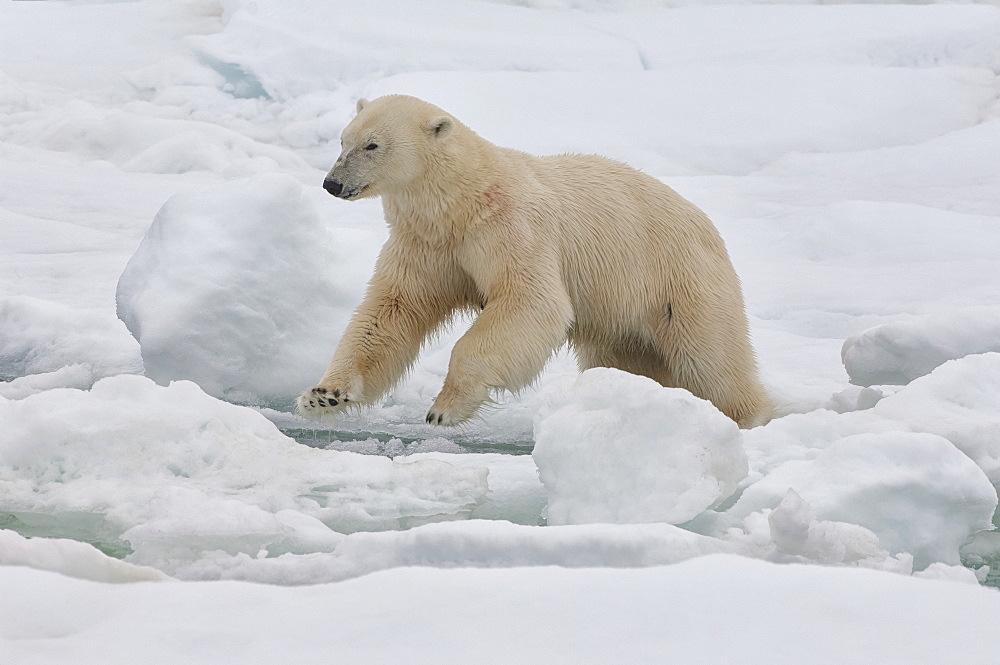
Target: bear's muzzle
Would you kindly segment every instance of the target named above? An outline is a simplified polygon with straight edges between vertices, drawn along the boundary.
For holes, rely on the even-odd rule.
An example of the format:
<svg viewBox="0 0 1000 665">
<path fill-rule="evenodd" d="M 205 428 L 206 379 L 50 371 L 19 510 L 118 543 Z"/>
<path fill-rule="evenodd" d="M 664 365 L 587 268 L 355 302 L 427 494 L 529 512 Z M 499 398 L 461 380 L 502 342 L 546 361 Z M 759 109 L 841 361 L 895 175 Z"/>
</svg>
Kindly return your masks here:
<svg viewBox="0 0 1000 665">
<path fill-rule="evenodd" d="M 342 195 L 343 189 L 343 184 L 335 180 L 330 179 L 326 179 L 323 184 L 323 188 L 328 192 L 334 196 L 339 197 Z"/>
</svg>

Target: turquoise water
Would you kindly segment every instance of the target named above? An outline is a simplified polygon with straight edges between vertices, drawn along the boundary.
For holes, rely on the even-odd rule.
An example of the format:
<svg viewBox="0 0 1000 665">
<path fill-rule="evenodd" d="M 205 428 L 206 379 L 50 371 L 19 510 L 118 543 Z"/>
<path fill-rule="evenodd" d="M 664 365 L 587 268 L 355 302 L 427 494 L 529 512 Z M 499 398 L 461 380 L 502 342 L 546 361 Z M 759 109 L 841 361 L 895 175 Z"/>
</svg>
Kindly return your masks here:
<svg viewBox="0 0 1000 665">
<path fill-rule="evenodd" d="M 109 556 L 121 559 L 132 553 L 131 544 L 120 538 L 120 534 L 109 528 L 103 515 L 83 512 L 67 512 L 52 514 L 29 512 L 0 511 L 0 529 L 9 529 L 28 537 L 66 538 L 88 543 Z M 411 452 L 405 449 L 429 440 L 425 437 L 405 436 L 384 432 L 283 428 L 284 434 L 307 446 L 335 450 L 347 450 L 391 457 Z M 975 533 L 961 549 L 961 561 L 964 566 L 975 570 L 989 565 L 990 571 L 983 582 L 984 586 L 1000 589 L 1000 530 Z M 486 442 L 458 434 L 449 436 L 448 440 L 466 453 L 495 453 L 513 455 L 526 455 L 532 452 L 532 441 L 504 442 Z"/>
<path fill-rule="evenodd" d="M 82 512 L 66 512 L 50 514 L 31 512 L 0 512 L 0 529 L 8 529 L 27 537 L 62 538 L 88 543 L 108 556 L 122 559 L 133 552 L 129 542 L 120 539 L 117 533 L 108 528 L 104 515 Z"/>
<path fill-rule="evenodd" d="M 960 550 L 962 564 L 973 569 L 977 569 L 984 565 L 990 566 L 990 571 L 983 583 L 984 586 L 1000 588 L 1000 529 L 991 531 L 982 531 L 974 534 Z"/>
<path fill-rule="evenodd" d="M 373 439 L 384 444 L 384 449 L 365 450 L 369 454 L 380 454 L 392 457 L 403 452 L 390 445 L 391 440 L 399 440 L 404 446 L 425 441 L 427 437 L 413 437 L 381 432 L 357 431 L 348 431 L 321 429 L 284 428 L 279 430 L 284 434 L 307 446 L 318 448 L 338 450 L 355 450 L 348 444 L 367 441 Z M 460 435 L 449 435 L 448 439 L 468 453 L 495 453 L 515 455 L 529 455 L 532 451 L 533 441 L 512 443 L 494 442 L 485 442 Z"/>
</svg>

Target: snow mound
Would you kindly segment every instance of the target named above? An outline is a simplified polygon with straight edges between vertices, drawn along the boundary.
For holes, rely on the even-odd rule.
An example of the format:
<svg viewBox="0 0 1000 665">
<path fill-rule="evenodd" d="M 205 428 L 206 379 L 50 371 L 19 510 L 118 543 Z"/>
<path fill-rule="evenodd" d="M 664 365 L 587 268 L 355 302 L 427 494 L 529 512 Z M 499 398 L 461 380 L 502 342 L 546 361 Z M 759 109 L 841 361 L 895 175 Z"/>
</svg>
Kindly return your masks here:
<svg viewBox="0 0 1000 665">
<path fill-rule="evenodd" d="M 0 400 L 0 495 L 4 496 L 4 519 L 20 532 L 43 536 L 46 529 L 103 545 L 102 549 L 128 555 L 128 561 L 171 569 L 208 551 L 262 555 L 332 550 L 347 532 L 370 529 L 404 528 L 427 522 L 466 517 L 487 494 L 486 468 L 459 468 L 437 459 L 409 462 L 305 447 L 286 437 L 258 412 L 213 399 L 191 382 L 175 382 L 165 389 L 144 377 L 123 375 L 99 380 L 89 392 L 70 389 L 51 390 L 16 401 Z"/>
<path fill-rule="evenodd" d="M 842 347 L 842 359 L 853 384 L 865 386 L 891 384 L 902 385 L 927 374 L 945 362 L 969 355 L 1000 351 L 1000 305 L 970 308 L 920 317 L 911 320 L 889 323 L 873 327 L 847 339 Z"/>
<path fill-rule="evenodd" d="M 136 345 L 119 322 L 107 313 L 78 309 L 55 302 L 27 296 L 15 296 L 0 299 L 0 378 L 11 378 L 34 374 L 53 373 L 72 365 L 85 365 L 88 371 L 98 378 L 115 374 L 141 372 L 141 363 Z"/>
<path fill-rule="evenodd" d="M 914 577 L 928 579 L 943 580 L 974 585 L 978 586 L 980 582 L 975 571 L 969 569 L 962 566 L 951 566 L 941 563 L 935 563 L 928 566 L 925 570 L 914 573 Z"/>
<path fill-rule="evenodd" d="M 106 160 L 126 171 L 167 174 L 180 174 L 192 171 L 211 171 L 227 177 L 237 177 L 250 174 L 296 171 L 306 168 L 306 164 L 291 151 L 255 140 L 245 134 L 213 123 L 184 119 L 172 119 L 150 115 L 143 105 L 126 105 L 122 108 L 102 109 L 81 100 L 72 100 L 63 106 L 49 109 L 25 128 L 19 138 L 25 142 L 45 149 L 75 154 L 83 161 Z"/>
<path fill-rule="evenodd" d="M 161 209 L 117 283 L 117 313 L 140 344 L 146 375 L 163 384 L 176 379 L 192 379 L 211 395 L 233 401 L 286 403 L 322 374 L 335 345 L 337 331 L 342 330 L 351 304 L 337 290 L 334 277 L 342 263 L 315 209 L 295 180 L 286 176 L 260 176 L 198 192 L 174 195 Z"/>
<path fill-rule="evenodd" d="M 475 568 L 511 568 L 533 566 L 590 567 L 606 566 L 630 568 L 665 565 L 708 554 L 742 552 L 746 549 L 742 544 L 704 536 L 667 524 L 598 524 L 555 526 L 526 526 L 499 520 L 472 520 L 429 524 L 402 531 L 358 532 L 345 536 L 333 550 L 302 554 L 287 553 L 277 557 L 256 557 L 246 554 L 230 556 L 220 552 L 206 552 L 200 559 L 187 562 L 173 573 L 184 580 L 233 579 L 287 585 L 312 584 L 345 580 L 392 568 L 408 567 Z"/>
<path fill-rule="evenodd" d="M 839 413 L 829 410 L 820 409 L 806 413 L 794 414 L 772 420 L 764 426 L 752 429 L 743 433 L 745 447 L 750 463 L 750 472 L 743 484 L 747 485 L 758 480 L 785 462 L 814 458 L 821 450 L 846 437 L 858 434 L 892 431 L 909 431 L 905 424 L 881 417 L 868 410 Z"/>
<path fill-rule="evenodd" d="M 550 525 L 602 522 L 621 523 L 664 522 L 675 524 L 685 522 L 730 496 L 747 473 L 748 465 L 738 426 L 708 402 L 680 389 L 664 388 L 651 379 L 613 369 L 594 368 L 576 377 L 555 382 L 545 389 L 535 419 L 535 444 L 533 456 L 548 495 L 547 519 Z"/>
<path fill-rule="evenodd" d="M 9 399 L 20 399 L 29 395 L 56 388 L 71 388 L 86 389 L 93 385 L 96 378 L 94 370 L 89 364 L 81 363 L 65 366 L 56 371 L 33 374 L 16 378 L 8 382 L 0 382 L 0 396 Z"/>
<path fill-rule="evenodd" d="M 913 430 L 935 434 L 947 438 L 978 465 L 994 485 L 1000 486 L 1000 352 L 969 356 L 943 364 L 928 375 L 915 380 L 897 393 L 880 400 L 872 410 L 876 414 L 905 423 Z"/>
<path fill-rule="evenodd" d="M 742 519 L 754 512 L 777 508 L 792 489 L 814 511 L 816 519 L 860 525 L 876 534 L 881 545 L 893 553 L 910 552 L 918 570 L 934 562 L 959 565 L 959 548 L 972 533 L 991 528 L 990 519 L 997 505 L 997 493 L 981 470 L 946 439 L 932 434 L 889 431 L 848 436 L 817 452 L 813 459 L 786 462 L 745 490 L 729 513 Z"/>
<path fill-rule="evenodd" d="M 794 489 L 789 489 L 779 505 L 767 514 L 769 536 L 777 551 L 783 554 L 800 557 L 805 560 L 826 563 L 863 563 L 874 560 L 885 560 L 889 554 L 881 549 L 878 536 L 870 530 L 855 524 L 817 519 L 813 510 Z"/>
<path fill-rule="evenodd" d="M 110 583 L 149 581 L 158 581 L 170 579 L 167 575 L 153 568 L 130 564 L 108 556 L 88 544 L 68 539 L 26 538 L 13 531 L 2 529 L 0 533 L 0 566 L 23 566 L 56 572 L 75 578 Z"/>
</svg>

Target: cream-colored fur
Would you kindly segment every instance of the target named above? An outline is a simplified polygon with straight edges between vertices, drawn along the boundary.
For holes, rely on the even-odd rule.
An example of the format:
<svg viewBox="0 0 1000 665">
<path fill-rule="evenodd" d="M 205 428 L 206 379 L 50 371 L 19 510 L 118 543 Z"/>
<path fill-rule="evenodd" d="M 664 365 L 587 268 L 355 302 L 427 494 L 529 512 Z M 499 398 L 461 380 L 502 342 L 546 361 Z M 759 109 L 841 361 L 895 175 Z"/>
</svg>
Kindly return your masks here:
<svg viewBox="0 0 1000 665">
<path fill-rule="evenodd" d="M 426 419 L 433 424 L 456 425 L 473 416 L 494 388 L 516 391 L 533 382 L 555 350 L 568 341 L 576 353 L 581 369 L 604 365 L 651 377 L 666 386 L 681 387 L 709 400 L 744 428 L 767 421 L 771 405 L 759 380 L 739 282 L 717 230 L 699 209 L 659 181 L 621 163 L 596 156 L 570 155 L 539 157 L 493 145 L 438 108 L 415 98 L 395 95 L 358 103 L 358 114 L 342 134 L 343 151 L 323 185 L 332 193 L 347 200 L 380 195 L 391 234 L 380 254 L 366 296 L 352 318 L 320 383 L 297 400 L 300 413 L 321 415 L 377 401 L 398 382 L 413 363 L 424 340 L 457 310 L 481 310 L 469 330 L 455 345 L 444 385 Z"/>
</svg>

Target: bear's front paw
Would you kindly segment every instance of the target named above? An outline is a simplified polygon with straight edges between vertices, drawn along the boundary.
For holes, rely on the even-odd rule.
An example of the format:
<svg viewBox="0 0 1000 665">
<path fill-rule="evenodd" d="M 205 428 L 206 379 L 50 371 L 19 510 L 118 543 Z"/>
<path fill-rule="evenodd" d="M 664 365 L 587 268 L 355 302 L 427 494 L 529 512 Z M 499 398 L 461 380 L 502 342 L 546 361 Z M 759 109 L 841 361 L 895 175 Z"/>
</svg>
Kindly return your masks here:
<svg viewBox="0 0 1000 665">
<path fill-rule="evenodd" d="M 459 414 L 449 410 L 437 411 L 433 409 L 427 415 L 425 419 L 428 424 L 443 426 L 456 426 L 469 419 L 472 414 Z"/>
<path fill-rule="evenodd" d="M 300 415 L 316 418 L 328 415 L 334 415 L 342 412 L 356 401 L 348 391 L 337 388 L 330 389 L 322 386 L 317 386 L 299 396 L 296 401 L 297 411 Z"/>
<path fill-rule="evenodd" d="M 428 424 L 443 426 L 455 426 L 467 420 L 470 416 L 462 416 L 450 411 L 437 411 L 433 409 L 427 415 L 425 419 Z"/>
</svg>

